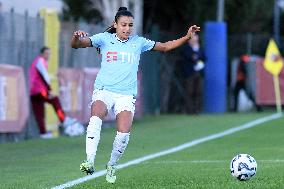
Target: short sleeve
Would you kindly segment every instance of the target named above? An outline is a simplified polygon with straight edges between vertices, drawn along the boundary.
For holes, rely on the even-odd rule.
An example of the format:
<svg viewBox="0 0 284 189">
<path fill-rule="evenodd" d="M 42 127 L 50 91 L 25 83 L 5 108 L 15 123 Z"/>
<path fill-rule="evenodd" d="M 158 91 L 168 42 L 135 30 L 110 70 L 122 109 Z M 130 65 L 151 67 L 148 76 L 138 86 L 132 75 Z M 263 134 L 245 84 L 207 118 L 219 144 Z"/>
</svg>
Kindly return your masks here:
<svg viewBox="0 0 284 189">
<path fill-rule="evenodd" d="M 99 33 L 94 35 L 90 37 L 89 37 L 91 41 L 92 46 L 95 47 L 99 47 L 103 45 L 103 42 L 105 37 L 105 33 Z"/>
<path fill-rule="evenodd" d="M 144 52 L 152 50 L 154 47 L 156 42 L 145 38 L 143 37 L 141 37 L 142 43 L 141 53 L 142 52 Z"/>
</svg>

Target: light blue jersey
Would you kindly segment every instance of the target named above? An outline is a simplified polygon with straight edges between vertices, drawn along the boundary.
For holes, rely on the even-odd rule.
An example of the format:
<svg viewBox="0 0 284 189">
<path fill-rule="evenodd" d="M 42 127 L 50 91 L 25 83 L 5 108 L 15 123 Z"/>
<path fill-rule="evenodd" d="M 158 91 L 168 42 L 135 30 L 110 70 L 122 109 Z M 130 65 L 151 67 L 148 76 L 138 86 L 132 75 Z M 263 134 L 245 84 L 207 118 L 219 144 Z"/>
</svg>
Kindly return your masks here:
<svg viewBox="0 0 284 189">
<path fill-rule="evenodd" d="M 94 47 L 99 47 L 101 50 L 102 60 L 101 64 L 101 68 L 96 78 L 95 85 L 95 89 L 105 89 L 109 91 L 121 94 L 128 95 L 137 95 L 137 74 L 140 57 L 140 53 L 153 49 L 155 45 L 155 42 L 142 37 L 136 36 L 130 36 L 128 40 L 122 41 L 114 34 L 104 32 L 91 36 L 90 39 Z"/>
</svg>

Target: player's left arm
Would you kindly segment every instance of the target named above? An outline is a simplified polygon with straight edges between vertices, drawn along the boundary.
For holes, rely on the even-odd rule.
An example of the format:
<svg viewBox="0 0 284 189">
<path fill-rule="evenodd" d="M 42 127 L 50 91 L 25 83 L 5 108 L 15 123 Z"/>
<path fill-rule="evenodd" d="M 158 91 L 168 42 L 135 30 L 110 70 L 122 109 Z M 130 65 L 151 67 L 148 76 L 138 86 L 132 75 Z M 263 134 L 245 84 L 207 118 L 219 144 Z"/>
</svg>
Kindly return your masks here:
<svg viewBox="0 0 284 189">
<path fill-rule="evenodd" d="M 153 50 L 158 51 L 166 52 L 174 49 L 182 45 L 188 41 L 196 32 L 200 31 L 200 27 L 193 25 L 188 30 L 187 34 L 184 36 L 178 39 L 170 41 L 164 43 L 160 42 L 157 42 L 154 47 Z"/>
</svg>

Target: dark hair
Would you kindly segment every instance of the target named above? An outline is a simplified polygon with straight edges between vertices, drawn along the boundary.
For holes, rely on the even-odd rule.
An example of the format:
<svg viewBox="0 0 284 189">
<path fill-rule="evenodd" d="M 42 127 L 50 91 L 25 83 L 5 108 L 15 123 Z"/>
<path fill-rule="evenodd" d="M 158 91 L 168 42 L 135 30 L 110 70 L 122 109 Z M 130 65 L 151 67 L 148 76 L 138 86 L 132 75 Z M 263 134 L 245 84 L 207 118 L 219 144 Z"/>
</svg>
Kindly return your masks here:
<svg viewBox="0 0 284 189">
<path fill-rule="evenodd" d="M 118 19 L 122 16 L 126 16 L 134 18 L 134 17 L 130 11 L 128 11 L 126 7 L 120 7 L 118 10 L 118 11 L 115 16 L 115 20 L 114 20 L 117 24 Z M 105 30 L 105 32 L 114 33 L 116 32 L 116 30 L 113 25 L 109 27 Z"/>
<path fill-rule="evenodd" d="M 40 52 L 41 54 L 45 52 L 45 50 L 49 50 L 50 48 L 46 46 L 43 46 L 40 50 Z"/>
</svg>

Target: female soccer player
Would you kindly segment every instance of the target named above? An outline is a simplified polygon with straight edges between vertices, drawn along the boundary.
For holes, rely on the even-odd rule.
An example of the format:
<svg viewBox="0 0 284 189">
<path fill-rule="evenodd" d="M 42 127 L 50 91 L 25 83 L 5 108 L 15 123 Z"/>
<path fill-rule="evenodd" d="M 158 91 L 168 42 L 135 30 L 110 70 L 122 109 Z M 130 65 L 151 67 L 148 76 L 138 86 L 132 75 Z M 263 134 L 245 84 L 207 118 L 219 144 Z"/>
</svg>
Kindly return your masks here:
<svg viewBox="0 0 284 189">
<path fill-rule="evenodd" d="M 107 171 L 106 178 L 107 182 L 114 183 L 116 179 L 115 171 L 117 162 L 124 152 L 127 146 L 129 139 L 131 127 L 135 110 L 135 97 L 137 93 L 137 74 L 140 56 L 142 52 L 153 50 L 166 52 L 176 48 L 187 42 L 197 31 L 200 31 L 200 27 L 194 25 L 189 28 L 187 34 L 183 37 L 176 40 L 165 42 L 166 43 L 157 42 L 135 35 L 131 35 L 134 24 L 134 18 L 131 12 L 124 7 L 120 7 L 116 14 L 113 25 L 103 33 L 96 34 L 88 38 L 87 33 L 83 31 L 75 31 L 72 37 L 71 42 L 72 48 L 76 48 L 94 47 L 99 48 L 102 56 L 101 68 L 96 78 L 93 91 L 91 111 L 91 117 L 87 128 L 86 141 L 86 148 L 87 160 L 81 164 L 80 169 L 88 174 L 94 173 L 94 161 L 100 136 L 102 121 L 106 116 L 109 110 L 113 107 L 116 118 L 117 133 L 113 143 L 113 147 L 109 161 L 106 167 Z"/>
</svg>

